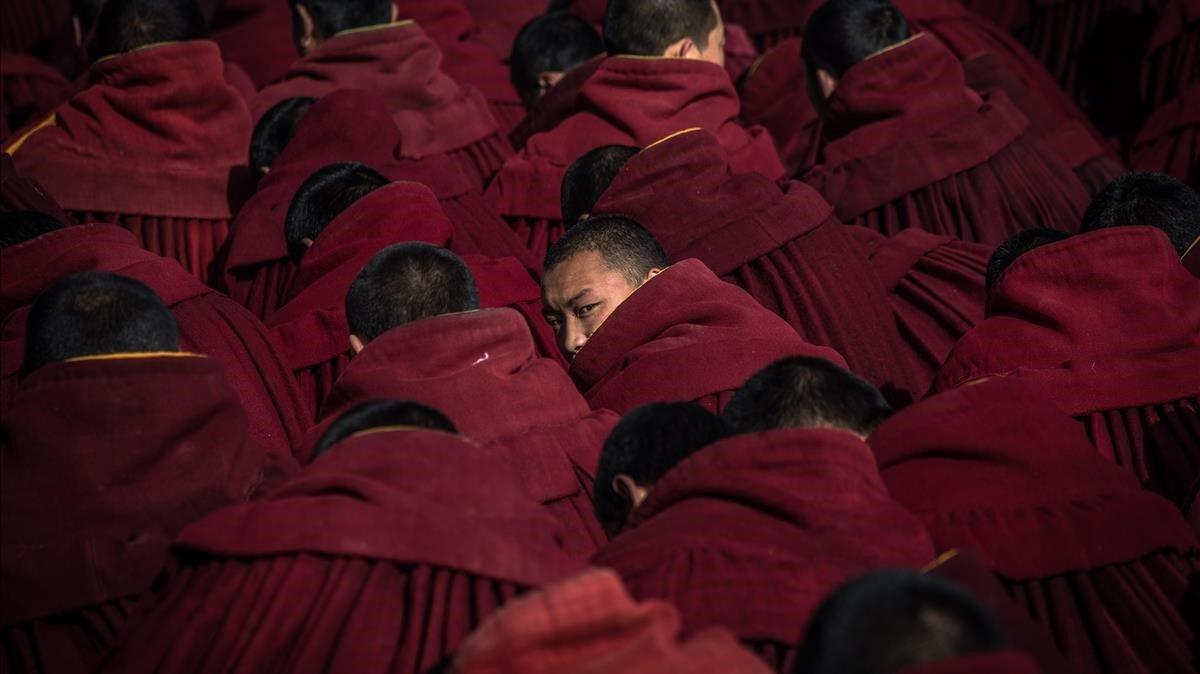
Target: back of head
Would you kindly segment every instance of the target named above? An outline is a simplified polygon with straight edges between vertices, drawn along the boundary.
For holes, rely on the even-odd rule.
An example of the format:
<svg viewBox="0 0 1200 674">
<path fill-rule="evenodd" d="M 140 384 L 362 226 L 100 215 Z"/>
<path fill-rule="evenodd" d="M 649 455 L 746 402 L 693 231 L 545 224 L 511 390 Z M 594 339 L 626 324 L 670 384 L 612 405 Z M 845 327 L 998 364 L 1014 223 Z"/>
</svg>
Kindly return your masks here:
<svg viewBox="0 0 1200 674">
<path fill-rule="evenodd" d="M 285 221 L 285 235 L 289 252 L 293 259 L 299 260 L 312 242 L 316 240 L 320 233 L 350 206 L 363 197 L 390 182 L 387 177 L 372 168 L 358 162 L 346 162 L 327 165 L 311 175 L 297 191 L 290 205 Z"/>
<path fill-rule="evenodd" d="M 556 267 L 579 254 L 592 251 L 598 252 L 609 268 L 619 272 L 635 287 L 642 284 L 652 269 L 665 269 L 669 264 L 669 259 L 654 237 L 639 224 L 632 219 L 616 215 L 604 215 L 579 222 L 573 227 L 548 250 L 543 272 L 547 275 Z"/>
<path fill-rule="evenodd" d="M 804 59 L 810 75 L 820 68 L 835 77 L 841 77 L 845 71 L 873 54 L 907 39 L 910 35 L 908 23 L 897 8 L 888 0 L 830 0 L 818 8 L 807 21 L 803 41 Z"/>
<path fill-rule="evenodd" d="M 351 334 L 368 343 L 390 329 L 418 320 L 448 314 L 477 310 L 479 306 L 478 292 L 470 270 L 460 258 L 448 250 L 424 243 L 403 243 L 390 246 L 377 253 L 358 275 L 349 289 L 346 300 L 346 315 Z"/>
<path fill-rule="evenodd" d="M 825 428 L 842 429 L 865 438 L 890 416 L 892 409 L 884 397 L 875 387 L 844 369 L 823 359 L 806 357 L 790 357 L 775 362 L 751 376 L 733 396 L 722 414 L 735 433 L 747 433 L 783 429 Z"/>
<path fill-rule="evenodd" d="M 434 430 L 457 434 L 457 429 L 451 420 L 438 410 L 415 402 L 386 399 L 379 399 L 360 404 L 343 413 L 325 432 L 320 439 L 312 455 L 314 460 L 339 443 L 356 435 L 375 430 L 410 428 Z"/>
<path fill-rule="evenodd" d="M 259 179 L 268 172 L 271 166 L 293 136 L 296 128 L 311 106 L 318 100 L 311 97 L 295 97 L 281 101 L 269 109 L 257 123 L 251 137 L 249 156 L 250 167 L 255 180 Z"/>
<path fill-rule="evenodd" d="M 1069 235 L 1061 231 L 1044 228 L 1036 228 L 1017 233 L 998 246 L 989 260 L 986 277 L 986 287 L 989 292 L 998 284 L 1005 271 L 1022 255 L 1039 247 L 1067 239 Z"/>
<path fill-rule="evenodd" d="M 701 49 L 708 49 L 709 34 L 719 25 L 720 15 L 712 0 L 609 0 L 604 18 L 603 37 L 608 54 L 613 55 L 662 56 L 668 47 L 682 39 L 689 38 Z"/>
<path fill-rule="evenodd" d="M 1001 650 L 1007 646 L 1007 639 L 997 618 L 967 590 L 940 578 L 906 570 L 890 570 L 873 573 L 844 584 L 825 599 L 812 616 L 804 642 L 804 647 L 795 674 L 889 674 L 917 665 L 955 658 L 971 653 Z"/>
<path fill-rule="evenodd" d="M 66 277 L 47 288 L 33 303 L 27 320 L 22 374 L 27 375 L 46 365 L 81 357 L 125 353 L 178 351 L 180 347 L 179 332 L 170 310 L 150 288 L 135 280 L 111 273 L 85 272 Z"/>
<path fill-rule="evenodd" d="M 98 59 L 112 55 L 128 52 L 155 44 L 203 39 L 208 35 L 207 23 L 196 0 L 107 0 L 97 16 L 93 46 L 93 58 Z"/>
<path fill-rule="evenodd" d="M 1167 175 L 1142 171 L 1133 171 L 1125 174 L 1111 183 L 1095 197 L 1083 216 L 1080 232 L 1088 232 L 1110 227 L 1143 225 L 1155 227 L 1164 231 L 1181 257 L 1200 240 L 1200 192 Z"/>
<path fill-rule="evenodd" d="M 561 204 L 564 222 L 568 229 L 582 217 L 589 213 L 619 172 L 629 160 L 639 152 L 639 148 L 619 145 L 608 145 L 591 150 L 572 163 L 565 173 L 561 189 Z"/>
<path fill-rule="evenodd" d="M 392 0 L 290 0 L 293 7 L 302 6 L 312 19 L 316 34 L 323 40 L 327 40 L 342 32 L 353 29 L 389 23 L 392 18 Z M 294 22 L 299 22 L 294 8 L 293 15 Z"/>
<path fill-rule="evenodd" d="M 0 212 L 0 249 L 11 247 L 36 238 L 44 234 L 62 229 L 65 225 L 53 217 L 37 211 L 13 211 L 9 212 Z"/>
<path fill-rule="evenodd" d="M 576 66 L 604 52 L 603 41 L 592 26 L 581 18 L 566 12 L 556 12 L 536 17 L 525 24 L 518 33 L 513 44 L 510 69 L 512 83 L 528 107 L 564 74 Z"/>
</svg>

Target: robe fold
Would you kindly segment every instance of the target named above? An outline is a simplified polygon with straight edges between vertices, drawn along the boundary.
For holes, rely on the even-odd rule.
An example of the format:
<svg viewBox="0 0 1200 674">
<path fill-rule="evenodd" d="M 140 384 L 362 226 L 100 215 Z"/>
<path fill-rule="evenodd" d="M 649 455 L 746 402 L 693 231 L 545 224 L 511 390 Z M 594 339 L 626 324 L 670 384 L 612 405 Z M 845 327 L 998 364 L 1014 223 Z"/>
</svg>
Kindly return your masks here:
<svg viewBox="0 0 1200 674">
<path fill-rule="evenodd" d="M 145 249 L 176 260 L 197 277 L 208 278 L 208 267 L 228 233 L 230 220 L 246 189 L 244 170 L 252 127 L 243 98 L 224 80 L 224 68 L 217 46 L 207 40 L 157 45 L 99 61 L 89 70 L 89 85 L 44 121 L 5 147 L 23 174 L 39 181 L 54 198 L 81 221 L 117 223 L 133 232 Z"/>
<path fill-rule="evenodd" d="M 176 568 L 139 607 L 120 640 L 98 668 L 97 672 L 292 672 L 296 674 L 371 674 L 389 672 L 420 674 L 455 649 L 485 616 L 520 592 L 562 578 L 578 570 L 564 555 L 557 541 L 557 525 L 521 487 L 505 466 L 480 448 L 450 434 L 408 429 L 375 429 L 349 438 L 261 500 L 220 510 L 186 528 L 175 542 Z"/>
<path fill-rule="evenodd" d="M 481 40 L 495 51 L 505 63 L 509 62 L 513 43 L 519 30 L 529 21 L 545 12 L 548 6 L 545 0 L 507 0 L 499 4 L 493 0 L 461 0 L 465 5 L 479 26 Z"/>
<path fill-rule="evenodd" d="M 1143 490 L 1126 472 L 1097 456 L 1078 424 L 1056 409 L 1055 399 L 1042 396 L 1019 378 L 1001 378 L 941 394 L 900 412 L 882 425 L 870 438 L 883 479 L 894 498 L 926 522 L 938 551 L 959 548 L 972 550 L 1005 584 L 1010 594 L 1050 633 L 1078 672 L 1194 672 L 1189 645 L 1194 636 L 1181 609 L 1190 580 L 1200 569 L 1200 543 L 1169 501 Z"/>
<path fill-rule="evenodd" d="M 40 121 L 56 107 L 70 98 L 75 92 L 75 87 L 61 72 L 48 63 L 28 54 L 4 52 L 0 54 L 0 139 L 5 139 L 28 124 Z"/>
<path fill-rule="evenodd" d="M 551 131 L 575 112 L 580 90 L 605 61 L 607 57 L 602 54 L 577 65 L 565 73 L 563 77 L 532 104 L 525 117 L 509 134 L 508 138 L 514 148 L 524 148 L 530 137 L 536 134 Z"/>
<path fill-rule="evenodd" d="M 8 154 L 0 152 L 0 212 L 25 211 L 34 211 L 48 215 L 66 225 L 76 225 L 76 221 L 65 211 L 55 201 L 37 181 L 21 175 Z"/>
<path fill-rule="evenodd" d="M 510 309 L 501 308 L 425 319 L 392 329 L 368 344 L 366 349 L 354 357 L 328 395 L 323 410 L 324 422 L 309 432 L 306 447 L 314 447 L 333 420 L 357 404 L 384 397 L 424 403 L 448 415 L 460 433 L 504 455 L 522 482 L 563 524 L 566 551 L 584 560 L 607 540 L 595 517 L 591 493 L 600 450 L 617 417 L 606 410 L 592 412 L 560 365 L 539 356 L 529 330 L 527 318 Z"/>
<path fill-rule="evenodd" d="M 1159 16 L 1142 64 L 1141 81 L 1141 96 L 1153 109 L 1181 96 L 1184 90 L 1200 81 L 1200 0 L 1167 0 Z"/>
<path fill-rule="evenodd" d="M 148 589 L 168 557 L 169 542 L 184 525 L 219 507 L 246 500 L 267 475 L 271 461 L 246 437 L 246 419 L 218 364 L 202 356 L 175 354 L 130 354 L 82 359 L 45 366 L 23 380 L 0 424 L 4 489 L 0 499 L 0 580 L 5 598 L 0 613 L 0 660 L 3 670 L 72 673 L 89 671 L 120 629 L 136 596 Z"/>
<path fill-rule="evenodd" d="M 740 93 L 742 104 L 740 118 L 744 123 L 760 125 L 768 130 L 774 140 L 789 176 L 799 175 L 811 168 L 818 162 L 821 131 L 820 118 L 807 93 L 806 76 L 802 59 L 800 37 L 792 37 L 782 41 L 765 53 L 751 67 L 741 84 Z"/>
<path fill-rule="evenodd" d="M 220 4 L 210 23 L 210 38 L 220 46 L 224 59 L 240 65 L 259 89 L 276 82 L 285 76 L 290 65 L 299 58 L 292 34 L 292 11 L 289 4 L 270 0 L 220 0 Z"/>
<path fill-rule="evenodd" d="M 645 283 L 610 314 L 571 362 L 569 373 L 593 409 L 610 409 L 622 414 L 648 402 L 694 402 L 717 414 L 749 376 L 783 357 L 796 356 L 823 358 L 845 368 L 845 361 L 835 350 L 806 343 L 783 319 L 767 310 L 743 290 L 720 279 L 699 260 L 689 259 L 677 262 Z"/>
<path fill-rule="evenodd" d="M 1162 105 L 1149 118 L 1137 136 L 1130 151 L 1129 163 L 1130 169 L 1145 170 L 1168 174 L 1195 188 L 1200 188 L 1200 81 L 1188 86 L 1180 97 Z"/>
<path fill-rule="evenodd" d="M 933 545 L 921 522 L 888 497 L 868 445 L 848 432 L 828 429 L 803 429 L 741 435 L 708 446 L 672 468 L 652 486 L 646 500 L 632 513 L 625 530 L 595 556 L 592 563 L 617 570 L 636 599 L 665 598 L 680 609 L 685 633 L 712 626 L 724 626 L 781 672 L 791 672 L 810 615 L 830 591 L 853 577 L 881 568 L 922 567 L 933 558 Z"/>
<path fill-rule="evenodd" d="M 987 319 L 966 335 L 953 350 L 936 378 L 935 389 L 944 390 L 989 377 L 1014 378 L 1055 400 L 1058 407 L 1081 422 L 1099 453 L 1134 475 L 1146 487 L 1174 501 L 1186 513 L 1200 489 L 1200 302 L 1200 280 L 1187 271 L 1163 231 L 1149 227 L 1116 227 L 1083 234 L 1027 252 L 1008 268 L 989 296 Z"/>
</svg>

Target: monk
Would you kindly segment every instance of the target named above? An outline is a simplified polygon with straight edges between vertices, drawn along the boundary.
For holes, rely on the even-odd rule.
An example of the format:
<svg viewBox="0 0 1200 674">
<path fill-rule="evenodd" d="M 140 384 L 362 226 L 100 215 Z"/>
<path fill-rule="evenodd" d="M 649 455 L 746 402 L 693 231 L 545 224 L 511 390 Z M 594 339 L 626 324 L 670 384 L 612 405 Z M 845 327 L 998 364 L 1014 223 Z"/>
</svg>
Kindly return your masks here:
<svg viewBox="0 0 1200 674">
<path fill-rule="evenodd" d="M 746 378 L 770 362 L 789 355 L 809 355 L 845 364 L 838 352 L 803 341 L 793 329 L 743 291 L 719 279 L 700 260 L 686 259 L 671 265 L 658 242 L 635 221 L 619 216 L 593 217 L 576 225 L 548 252 L 542 284 L 543 312 L 570 364 L 570 373 L 594 410 L 605 408 L 624 413 L 646 402 L 696 402 L 710 411 L 719 412 Z"/>
<path fill-rule="evenodd" d="M 610 454 L 611 440 L 601 455 L 601 471 L 617 474 L 609 486 L 629 504 L 630 513 L 622 531 L 592 561 L 618 571 L 635 597 L 668 599 L 681 610 L 685 631 L 723 625 L 781 672 L 792 671 L 809 617 L 830 590 L 860 573 L 886 567 L 920 567 L 933 558 L 933 547 L 923 525 L 887 496 L 864 438 L 891 410 L 877 390 L 825 360 L 809 358 L 786 358 L 753 375 L 735 395 L 724 415 L 737 434 L 670 461 L 651 453 Z"/>
<path fill-rule="evenodd" d="M 538 16 L 526 23 L 517 34 L 513 43 L 510 66 L 511 80 L 527 109 L 533 109 L 537 101 L 562 80 L 569 71 L 581 64 L 604 53 L 604 43 L 592 25 L 575 15 L 565 12 L 557 12 Z"/>
<path fill-rule="evenodd" d="M 0 500 L 0 580 L 5 598 L 0 619 L 0 668 L 13 672 L 30 671 L 66 674 L 89 670 L 121 629 L 138 595 L 148 589 L 165 561 L 172 536 L 186 524 L 216 508 L 246 500 L 282 464 L 271 461 L 247 435 L 246 417 L 217 364 L 204 356 L 181 352 L 179 332 L 166 305 L 147 286 L 114 274 L 90 272 L 69 276 L 46 289 L 33 304 L 28 320 L 21 382 L 7 403 L 0 426 L 0 464 L 5 484 Z"/>
<path fill-rule="evenodd" d="M 1116 180 L 1094 199 L 1085 214 L 1080 229 L 1085 232 L 1106 228 L 1144 225 L 1154 227 L 1164 232 L 1186 268 L 1200 277 L 1200 192 L 1166 175 L 1133 171 Z"/>
<path fill-rule="evenodd" d="M 608 145 L 596 148 L 584 154 L 570 165 L 564 175 L 560 193 L 562 220 L 567 230 L 580 220 L 589 217 L 596 205 L 628 162 L 643 151 L 636 147 L 620 145 Z M 699 129 L 694 129 L 690 133 L 704 136 L 719 151 L 715 138 Z M 672 137 L 664 140 L 659 146 L 670 144 L 676 139 Z M 665 180 L 655 186 L 664 186 Z M 654 144 L 647 151 L 656 149 Z M 640 218 L 644 223 L 646 218 Z"/>
<path fill-rule="evenodd" d="M 1126 472 L 1097 456 L 1078 424 L 1056 409 L 1057 403 L 1018 377 L 1002 377 L 934 396 L 901 412 L 880 426 L 870 438 L 885 483 L 894 498 L 926 522 L 939 552 L 958 547 L 974 550 L 1036 621 L 1043 625 L 1078 672 L 1195 672 L 1189 643 L 1194 637 L 1182 605 L 1190 581 L 1200 569 L 1197 538 L 1169 501 L 1141 489 Z"/>
<path fill-rule="evenodd" d="M 283 80 L 263 89 L 249 107 L 255 121 L 279 101 L 298 96 L 321 97 L 338 89 L 357 88 L 373 90 L 386 98 L 403 142 L 397 149 L 402 157 L 416 159 L 436 155 L 448 155 L 473 183 L 481 188 L 512 153 L 483 95 L 473 88 L 462 87 L 441 70 L 442 53 L 434 42 L 413 20 L 398 21 L 398 6 L 388 0 L 292 0 L 297 48 L 304 57 L 292 64 Z"/>
<path fill-rule="evenodd" d="M 249 165 L 253 179 L 257 182 L 267 175 L 275 161 L 295 134 L 297 127 L 317 99 L 310 97 L 295 97 L 280 102 L 267 111 L 255 126 L 250 142 L 249 157 Z"/>
<path fill-rule="evenodd" d="M 358 674 L 421 673 L 451 653 L 488 614 L 521 593 L 578 571 L 557 543 L 557 525 L 529 495 L 504 463 L 447 429 L 445 415 L 408 401 L 375 401 L 350 412 L 330 432 L 329 448 L 311 465 L 262 500 L 218 511 L 186 528 L 175 541 L 177 571 L 148 600 L 96 671 L 173 673 L 219 671 L 353 672 Z"/>
<path fill-rule="evenodd" d="M 831 0 L 818 9 L 808 21 L 803 48 L 811 97 L 822 118 L 822 159 L 803 178 L 834 205 L 840 220 L 890 234 L 911 227 L 972 241 L 996 244 L 1021 229 L 1037 226 L 1065 229 L 1078 219 L 1087 203 L 1086 192 L 1068 166 L 1029 133 L 1029 121 L 999 90 L 983 97 L 966 87 L 961 63 L 936 38 L 926 33 L 910 35 L 906 20 L 888 0 Z"/>
</svg>

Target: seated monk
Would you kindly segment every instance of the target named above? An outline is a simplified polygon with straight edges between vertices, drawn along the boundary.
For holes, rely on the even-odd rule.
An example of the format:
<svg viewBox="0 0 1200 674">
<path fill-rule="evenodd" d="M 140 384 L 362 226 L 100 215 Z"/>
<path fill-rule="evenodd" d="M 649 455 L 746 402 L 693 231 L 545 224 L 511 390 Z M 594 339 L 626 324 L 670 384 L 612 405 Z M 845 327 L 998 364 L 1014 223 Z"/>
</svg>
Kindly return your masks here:
<svg viewBox="0 0 1200 674">
<path fill-rule="evenodd" d="M 1200 278 L 1200 192 L 1168 176 L 1146 172 L 1133 171 L 1113 182 L 1106 190 L 1096 197 L 1085 213 L 1080 232 L 1086 232 L 1104 228 L 1146 225 L 1160 229 L 1165 233 L 1187 269 Z"/>
<path fill-rule="evenodd" d="M 176 570 L 145 602 L 96 672 L 177 674 L 207 672 L 352 672 L 356 674 L 422 673 L 455 650 L 486 616 L 522 592 L 559 579 L 579 570 L 557 543 L 558 525 L 528 494 L 510 469 L 486 450 L 457 436 L 445 415 L 412 402 L 373 401 L 348 412 L 328 432 L 316 461 L 265 498 L 221 510 L 187 527 L 175 541 Z"/>
<path fill-rule="evenodd" d="M 168 558 L 170 541 L 184 525 L 219 507 L 247 500 L 264 479 L 284 464 L 274 464 L 247 435 L 246 418 L 219 365 L 203 356 L 181 352 L 179 333 L 167 307 L 147 286 L 114 274 L 92 272 L 72 275 L 50 286 L 38 297 L 29 311 L 21 380 L 7 405 L 0 428 L 0 468 L 5 478 L 0 500 L 0 584 L 5 598 L 0 618 L 0 670 L 70 674 L 89 671 L 123 625 L 138 595 L 147 590 Z"/>
<path fill-rule="evenodd" d="M 701 127 L 715 134 L 738 170 L 759 172 L 773 179 L 782 178 L 785 172 L 768 133 L 760 128 L 746 130 L 737 124 L 738 98 L 727 73 L 723 71 L 724 26 L 714 0 L 665 0 L 658 2 L 614 0 L 608 3 L 603 36 L 609 54 L 576 94 L 572 114 L 550 131 L 531 136 L 520 153 L 507 162 L 485 193 L 499 212 L 527 242 L 529 249 L 542 256 L 563 231 L 559 215 L 559 188 L 567 166 L 590 149 L 609 144 L 644 146 L 666 135 L 686 128 Z"/>
<path fill-rule="evenodd" d="M 242 307 L 199 282 L 176 263 L 142 249 L 132 234 L 116 225 L 67 226 L 47 216 L 27 212 L 0 215 L 0 228 L 4 241 L 0 251 L 0 405 L 6 413 L 11 392 L 16 388 L 21 353 L 28 347 L 25 334 L 30 315 L 30 306 L 38 295 L 61 278 L 81 272 L 110 272 L 139 281 L 153 290 L 172 312 L 183 349 L 206 356 L 225 373 L 247 416 L 249 437 L 270 454 L 290 457 L 312 419 L 298 393 L 291 374 L 274 347 L 266 329 Z"/>
<path fill-rule="evenodd" d="M 219 52 L 215 44 L 202 40 L 207 28 L 194 1 L 108 0 L 99 15 L 93 47 L 99 58 L 89 72 L 89 85 L 42 122 L 4 147 L 21 172 L 39 181 L 55 199 L 81 221 L 117 223 L 131 230 L 145 248 L 180 262 L 191 273 L 207 279 L 209 265 L 229 231 L 229 221 L 245 186 L 239 167 L 245 164 L 251 126 L 244 101 L 225 81 Z"/>
<path fill-rule="evenodd" d="M 525 24 L 517 34 L 513 42 L 510 63 L 510 75 L 512 83 L 527 109 L 532 112 L 536 104 L 575 67 L 604 53 L 605 47 L 600 35 L 587 21 L 567 12 L 555 12 L 537 16 Z"/>
<path fill-rule="evenodd" d="M 296 128 L 317 100 L 311 97 L 294 97 L 280 102 L 267 111 L 255 126 L 251 136 L 249 154 L 249 166 L 253 180 L 257 183 L 270 172 L 272 166 L 296 133 Z"/>
<path fill-rule="evenodd" d="M 745 379 L 768 363 L 789 355 L 822 357 L 844 366 L 844 359 L 834 350 L 804 342 L 789 325 L 738 288 L 717 278 L 700 260 L 686 259 L 672 265 L 656 240 L 635 221 L 619 216 L 600 216 L 576 224 L 548 253 L 542 285 L 543 312 L 557 336 L 558 345 L 571 363 L 569 372 L 593 409 L 611 409 L 621 414 L 647 402 L 693 401 L 718 413 Z"/>
<path fill-rule="evenodd" d="M 279 101 L 298 96 L 321 97 L 339 89 L 370 89 L 386 98 L 403 142 L 397 148 L 400 157 L 416 159 L 437 155 L 448 155 L 458 169 L 478 187 L 482 187 L 512 153 L 483 95 L 474 89 L 460 86 L 441 69 L 442 53 L 434 42 L 413 20 L 397 21 L 398 6 L 389 0 L 291 0 L 297 47 L 303 56 L 291 66 L 283 80 L 264 88 L 249 106 L 255 121 Z"/>
<path fill-rule="evenodd" d="M 1200 570 L 1200 543 L 1169 501 L 1141 489 L 1125 472 L 1097 456 L 1078 425 L 1055 408 L 1057 404 L 1019 377 L 1003 377 L 937 395 L 896 414 L 870 437 L 883 478 L 894 498 L 926 522 L 939 552 L 959 547 L 973 551 L 1053 638 L 1077 672 L 1194 672 L 1189 644 L 1194 637 L 1183 605 L 1190 581 Z"/>
<path fill-rule="evenodd" d="M 681 610 L 685 632 L 716 625 L 726 627 L 781 672 L 791 672 L 810 614 L 831 590 L 850 578 L 867 571 L 891 567 L 921 567 L 933 558 L 933 547 L 922 524 L 888 497 L 864 437 L 891 412 L 878 390 L 822 359 L 786 358 L 755 374 L 736 394 L 724 414 L 736 434 L 682 456 L 662 457 L 653 452 L 610 452 L 611 440 L 602 451 L 600 474 L 616 474 L 611 483 L 596 486 L 616 492 L 625 501 L 624 520 L 604 524 L 622 531 L 592 559 L 595 565 L 610 567 L 619 572 L 635 598 L 667 598 Z"/>
<path fill-rule="evenodd" d="M 994 244 L 1025 228 L 1043 226 L 1062 229 L 1077 219 L 1086 206 L 1087 194 L 1072 171 L 1050 149 L 1029 134 L 1029 121 L 1000 90 L 983 97 L 966 87 L 962 65 L 934 36 L 922 33 L 910 36 L 906 20 L 888 0 L 830 0 L 810 17 L 803 45 L 810 95 L 822 118 L 823 149 L 820 163 L 802 177 L 835 206 L 839 220 L 889 234 L 911 227 L 967 240 Z"/>
</svg>

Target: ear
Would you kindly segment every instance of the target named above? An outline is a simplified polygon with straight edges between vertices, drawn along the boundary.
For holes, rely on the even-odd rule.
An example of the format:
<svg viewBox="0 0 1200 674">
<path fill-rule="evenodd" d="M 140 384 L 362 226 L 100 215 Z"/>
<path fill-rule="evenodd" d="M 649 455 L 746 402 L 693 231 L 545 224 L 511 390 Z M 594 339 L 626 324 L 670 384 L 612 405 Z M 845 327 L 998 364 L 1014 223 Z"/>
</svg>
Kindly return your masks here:
<svg viewBox="0 0 1200 674">
<path fill-rule="evenodd" d="M 659 274 L 663 271 L 663 269 L 657 268 L 652 268 L 648 273 L 643 283 L 653 278 Z"/>
<path fill-rule="evenodd" d="M 667 58 L 689 58 L 693 50 L 697 50 L 692 40 L 688 37 L 684 37 L 676 42 L 669 45 L 661 56 Z"/>
<path fill-rule="evenodd" d="M 76 47 L 82 47 L 84 36 L 81 21 L 78 16 L 73 16 L 71 18 Z"/>
<path fill-rule="evenodd" d="M 564 72 L 560 71 L 547 71 L 538 74 L 536 82 L 541 93 L 543 94 L 557 84 L 564 77 Z"/>
<path fill-rule="evenodd" d="M 270 172 L 271 168 L 270 166 L 263 166 L 258 168 L 261 175 L 260 177 L 266 176 Z"/>
<path fill-rule="evenodd" d="M 816 72 L 818 87 L 823 97 L 827 99 L 831 96 L 838 86 L 838 79 L 831 73 L 826 70 L 818 68 Z"/>
<path fill-rule="evenodd" d="M 361 353 L 366 346 L 359 336 L 352 334 L 349 337 L 349 341 L 351 348 L 355 355 Z"/>
<path fill-rule="evenodd" d="M 294 7 L 301 24 L 301 34 L 299 38 L 299 45 L 302 53 L 306 55 L 317 47 L 319 43 L 316 31 L 315 22 L 308 8 L 303 4 L 298 3 Z"/>
<path fill-rule="evenodd" d="M 626 502 L 629 507 L 628 513 L 631 513 L 639 507 L 648 495 L 649 491 L 640 485 L 630 476 L 626 474 L 619 474 L 613 478 L 612 486 L 613 490 Z"/>
<path fill-rule="evenodd" d="M 396 2 L 392 2 L 391 5 L 391 22 L 393 23 L 397 22 L 399 18 L 400 12 L 399 8 Z"/>
<path fill-rule="evenodd" d="M 314 244 L 314 240 L 306 237 L 301 239 L 301 244 L 305 246 L 305 248 L 311 248 Z"/>
</svg>

